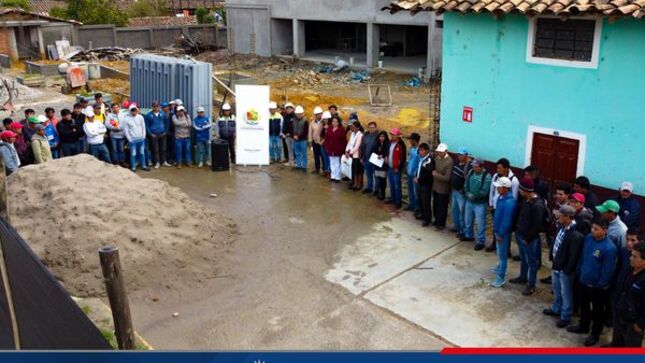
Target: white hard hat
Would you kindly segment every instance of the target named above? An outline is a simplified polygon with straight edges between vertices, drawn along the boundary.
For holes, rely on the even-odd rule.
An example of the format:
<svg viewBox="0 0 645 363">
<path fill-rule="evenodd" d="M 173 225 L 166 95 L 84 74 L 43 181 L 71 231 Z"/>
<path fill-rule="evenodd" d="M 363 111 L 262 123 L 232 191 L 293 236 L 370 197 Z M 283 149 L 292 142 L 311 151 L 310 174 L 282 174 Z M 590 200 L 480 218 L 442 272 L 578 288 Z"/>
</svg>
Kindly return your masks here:
<svg viewBox="0 0 645 363">
<path fill-rule="evenodd" d="M 501 177 L 496 180 L 498 181 L 493 182 L 493 185 L 496 187 L 503 187 L 510 188 L 512 187 L 512 183 L 510 179 L 507 177 Z"/>
<path fill-rule="evenodd" d="M 297 106 L 295 109 L 295 113 L 297 114 L 301 114 L 305 112 L 302 106 Z"/>
<path fill-rule="evenodd" d="M 205 111 L 204 107 L 200 107 L 202 106 L 198 107 L 197 107 L 196 111 L 199 113 L 200 112 L 205 112 Z"/>
<path fill-rule="evenodd" d="M 183 105 L 183 101 L 180 99 L 176 99 L 175 102 L 176 105 Z"/>
<path fill-rule="evenodd" d="M 293 108 L 294 106 L 291 102 L 287 102 L 285 105 L 285 108 L 289 108 L 289 107 Z"/>
<path fill-rule="evenodd" d="M 137 105 L 133 103 L 133 104 L 130 105 L 129 108 L 130 111 L 137 109 L 138 109 Z"/>
<path fill-rule="evenodd" d="M 176 111 L 185 111 L 185 108 L 182 106 L 178 106 L 176 109 Z"/>
<path fill-rule="evenodd" d="M 226 111 L 231 110 L 231 106 L 227 103 L 224 103 L 222 107 L 222 110 Z"/>
<path fill-rule="evenodd" d="M 321 107 L 318 106 L 314 108 L 314 115 L 323 113 L 323 111 Z"/>
<path fill-rule="evenodd" d="M 270 102 L 269 105 L 269 109 L 277 109 L 277 105 L 276 102 Z"/>
<path fill-rule="evenodd" d="M 322 119 L 331 119 L 332 117 L 331 113 L 328 111 L 324 111 L 322 115 Z"/>
<path fill-rule="evenodd" d="M 448 146 L 444 143 L 441 143 L 437 146 L 436 151 L 439 152 L 446 152 L 448 150 Z"/>
<path fill-rule="evenodd" d="M 95 113 L 91 110 L 89 110 L 84 114 L 88 117 L 94 117 L 95 115 Z"/>
<path fill-rule="evenodd" d="M 48 121 L 48 118 L 47 117 L 43 115 L 39 115 L 38 118 L 38 119 L 41 123 L 44 122 Z"/>
</svg>

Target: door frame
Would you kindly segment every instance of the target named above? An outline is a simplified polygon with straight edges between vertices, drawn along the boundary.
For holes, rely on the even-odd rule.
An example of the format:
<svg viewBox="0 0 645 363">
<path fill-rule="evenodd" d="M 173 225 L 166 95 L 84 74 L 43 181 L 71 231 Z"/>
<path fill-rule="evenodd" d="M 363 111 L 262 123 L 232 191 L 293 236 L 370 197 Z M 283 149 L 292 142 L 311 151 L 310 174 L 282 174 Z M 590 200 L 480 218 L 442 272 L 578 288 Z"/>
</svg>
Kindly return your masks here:
<svg viewBox="0 0 645 363">
<path fill-rule="evenodd" d="M 586 155 L 586 135 L 583 134 L 555 129 L 529 125 L 526 139 L 525 160 L 525 165 L 530 165 L 531 161 L 534 133 L 543 134 L 551 136 L 560 137 L 578 140 L 579 142 L 576 176 L 584 175 L 584 170 Z"/>
</svg>

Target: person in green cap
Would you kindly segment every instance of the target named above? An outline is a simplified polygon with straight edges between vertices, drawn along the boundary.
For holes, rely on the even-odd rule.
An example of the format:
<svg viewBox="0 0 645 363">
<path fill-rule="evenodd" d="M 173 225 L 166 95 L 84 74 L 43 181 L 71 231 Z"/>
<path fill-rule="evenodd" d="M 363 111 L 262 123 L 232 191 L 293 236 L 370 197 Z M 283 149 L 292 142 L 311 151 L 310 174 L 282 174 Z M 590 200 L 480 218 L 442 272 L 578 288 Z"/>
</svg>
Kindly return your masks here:
<svg viewBox="0 0 645 363">
<path fill-rule="evenodd" d="M 611 199 L 604 202 L 603 204 L 596 206 L 596 210 L 609 222 L 608 232 L 608 236 L 614 243 L 618 249 L 625 248 L 626 246 L 626 236 L 628 228 L 619 217 L 620 207 L 617 201 Z"/>
<path fill-rule="evenodd" d="M 26 127 L 23 127 L 23 134 L 25 138 L 25 140 L 31 140 L 31 139 L 36 132 L 36 125 L 42 122 L 35 115 L 31 115 L 33 116 L 30 116 L 26 119 L 27 123 Z"/>
</svg>

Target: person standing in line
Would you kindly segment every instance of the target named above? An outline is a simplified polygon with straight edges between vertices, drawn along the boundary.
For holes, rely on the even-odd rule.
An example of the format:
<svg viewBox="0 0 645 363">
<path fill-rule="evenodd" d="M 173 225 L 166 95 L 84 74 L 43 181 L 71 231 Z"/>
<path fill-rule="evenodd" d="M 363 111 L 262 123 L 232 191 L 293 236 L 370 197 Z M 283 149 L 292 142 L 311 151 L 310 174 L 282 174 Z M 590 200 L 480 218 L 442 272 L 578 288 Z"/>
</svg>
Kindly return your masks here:
<svg viewBox="0 0 645 363">
<path fill-rule="evenodd" d="M 553 195 L 552 204 L 553 206 L 550 211 L 550 220 L 551 222 L 547 230 L 546 236 L 549 249 L 549 259 L 553 261 L 553 244 L 555 237 L 555 235 L 560 227 L 559 218 L 559 209 L 563 206 L 568 205 L 568 200 L 571 193 L 571 188 L 569 184 L 565 183 L 560 183 L 556 185 Z M 540 282 L 546 284 L 551 284 L 552 277 L 550 274 L 548 277 L 540 279 Z"/>
<path fill-rule="evenodd" d="M 446 225 L 450 195 L 450 183 L 451 175 L 454 164 L 453 160 L 448 153 L 448 146 L 443 143 L 437 146 L 434 161 L 435 165 L 435 169 L 433 172 L 434 182 L 432 187 L 433 199 L 433 212 L 435 219 L 434 223 L 436 230 L 440 231 L 444 229 Z"/>
<path fill-rule="evenodd" d="M 464 186 L 464 192 L 466 200 L 465 207 L 465 218 L 464 233 L 460 240 L 470 242 L 475 241 L 474 228 L 474 223 L 477 223 L 477 231 L 476 242 L 474 248 L 477 251 L 483 250 L 485 246 L 486 220 L 486 211 L 491 181 L 491 176 L 484 167 L 484 161 L 480 158 L 474 158 L 471 163 L 473 169 L 467 174 Z"/>
<path fill-rule="evenodd" d="M 617 248 L 624 248 L 626 245 L 626 235 L 628 228 L 621 220 L 619 216 L 620 208 L 619 204 L 614 200 L 609 199 L 602 204 L 595 207 L 597 211 L 604 219 L 608 221 L 608 237 L 613 241 Z"/>
<path fill-rule="evenodd" d="M 195 129 L 196 151 L 196 159 L 199 168 L 203 167 L 204 163 L 209 167 L 211 164 L 211 153 L 210 149 L 211 135 L 211 127 L 212 125 L 209 117 L 205 113 L 205 108 L 201 106 L 197 108 L 197 116 L 193 121 L 193 128 Z"/>
<path fill-rule="evenodd" d="M 347 144 L 345 153 L 347 157 L 352 159 L 352 182 L 348 188 L 352 190 L 357 191 L 362 189 L 363 179 L 363 168 L 360 157 L 360 149 L 363 138 L 363 128 L 359 121 L 351 122 L 349 127 L 351 131 L 349 142 Z"/>
<path fill-rule="evenodd" d="M 80 139 L 84 136 L 84 131 L 76 122 L 72 117 L 71 111 L 67 109 L 60 110 L 62 119 L 57 123 L 57 130 L 61 143 L 63 156 L 74 156 L 82 152 L 81 147 L 82 147 Z"/>
<path fill-rule="evenodd" d="M 285 104 L 285 114 L 283 117 L 283 125 L 282 132 L 285 149 L 285 166 L 295 166 L 295 158 L 293 145 L 294 141 L 293 136 L 293 123 L 295 119 L 295 112 L 294 105 L 289 102 Z"/>
<path fill-rule="evenodd" d="M 465 205 L 466 201 L 464 188 L 466 176 L 469 174 L 472 169 L 469 154 L 467 148 L 462 146 L 458 149 L 457 158 L 458 163 L 453 166 L 450 180 L 452 191 L 451 211 L 453 224 L 453 228 L 452 232 L 456 232 L 456 236 L 459 240 L 464 237 L 465 223 Z"/>
<path fill-rule="evenodd" d="M 418 154 L 420 158 L 418 163 L 416 175 L 410 176 L 418 187 L 418 194 L 421 213 L 421 218 L 423 221 L 422 226 L 425 227 L 429 226 L 432 220 L 432 212 L 431 203 L 433 183 L 434 181 L 433 172 L 435 168 L 435 164 L 433 160 L 430 156 L 430 149 L 428 144 L 424 143 L 418 146 Z"/>
<path fill-rule="evenodd" d="M 181 169 L 184 159 L 187 167 L 192 167 L 191 140 L 191 134 L 192 124 L 191 120 L 187 115 L 184 106 L 177 106 L 175 114 L 172 119 L 172 121 L 175 127 L 175 153 L 177 164 L 177 169 Z"/>
<path fill-rule="evenodd" d="M 174 125 L 172 122 L 172 118 L 173 114 L 170 109 L 170 104 L 167 102 L 161 102 L 160 106 L 163 113 L 168 120 L 168 129 L 166 135 L 166 153 L 165 158 L 167 166 L 175 165 L 175 150 L 174 146 L 175 144 L 175 140 L 174 136 L 175 134 Z"/>
<path fill-rule="evenodd" d="M 221 140 L 227 141 L 230 155 L 230 160 L 232 164 L 235 164 L 236 157 L 235 152 L 236 126 L 236 120 L 235 115 L 232 114 L 231 106 L 226 102 L 222 107 L 222 114 L 219 118 L 217 124 L 218 135 Z"/>
<path fill-rule="evenodd" d="M 29 149 L 30 146 L 28 140 L 25 139 L 23 132 L 23 125 L 18 122 L 12 122 L 9 126 L 9 130 L 14 132 L 16 134 L 16 138 L 14 144 L 13 144 L 15 148 L 18 155 L 21 166 L 25 166 L 30 164 Z"/>
<path fill-rule="evenodd" d="M 31 117 L 35 117 L 36 115 L 34 110 L 30 108 L 28 108 L 24 110 L 24 113 L 25 117 L 20 122 L 25 128 L 29 127 L 29 118 Z M 35 129 L 31 134 L 26 134 L 24 135 L 29 136 L 33 135 L 34 132 L 35 134 Z"/>
<path fill-rule="evenodd" d="M 591 232 L 585 239 L 581 256 L 581 261 L 578 265 L 579 281 L 582 286 L 581 315 L 578 325 L 568 327 L 567 331 L 578 334 L 587 334 L 591 325 L 591 332 L 584 342 L 584 346 L 592 346 L 597 343 L 604 327 L 604 310 L 605 302 L 616 266 L 617 252 L 616 245 L 607 237 L 608 222 L 601 218 L 593 221 Z"/>
<path fill-rule="evenodd" d="M 507 176 L 503 176 L 496 179 L 493 184 L 497 190 L 497 196 L 498 196 L 496 213 L 493 216 L 493 232 L 496 237 L 497 243 L 497 247 L 498 265 L 491 270 L 496 274 L 496 278 L 492 285 L 494 288 L 500 288 L 505 285 L 508 259 L 508 250 L 510 247 L 511 237 L 513 229 L 513 219 L 515 214 L 516 204 L 516 199 L 512 193 L 512 182 Z"/>
<path fill-rule="evenodd" d="M 111 151 L 111 158 L 114 165 L 119 165 L 122 167 L 126 167 L 125 160 L 125 132 L 123 129 L 122 117 L 118 103 L 113 103 L 110 108 L 109 112 L 106 116 L 105 125 L 110 137 Z"/>
<path fill-rule="evenodd" d="M 330 113 L 332 117 L 336 117 L 339 121 L 342 127 L 342 124 L 343 120 L 338 109 L 339 108 L 335 105 L 330 105 L 329 107 L 328 105 L 328 110 Z"/>
<path fill-rule="evenodd" d="M 494 187 L 494 183 L 501 177 L 507 177 L 512 183 L 511 193 L 516 200 L 518 199 L 519 182 L 518 178 L 514 174 L 510 167 L 510 162 L 505 158 L 500 158 L 496 164 L 497 172 L 493 176 L 491 186 L 489 193 L 489 205 L 493 219 L 496 208 L 497 200 L 499 196 L 497 192 L 497 188 Z M 485 252 L 493 252 L 496 248 L 496 238 L 493 234 L 493 240 L 491 244 L 485 248 Z"/>
<path fill-rule="evenodd" d="M 304 108 L 298 105 L 295 109 L 295 114 L 296 116 L 293 121 L 293 149 L 296 162 L 296 168 L 306 173 L 307 167 L 308 156 L 307 153 L 307 148 L 309 129 L 309 123 L 306 118 Z"/>
<path fill-rule="evenodd" d="M 385 202 L 387 203 L 394 204 L 397 210 L 402 208 L 402 171 L 406 164 L 406 146 L 401 137 L 401 132 L 397 127 L 390 130 L 390 146 L 387 160 L 388 164 L 388 178 L 390 185 L 390 199 Z"/>
<path fill-rule="evenodd" d="M 7 130 L 0 133 L 0 156 L 1 154 L 4 162 L 5 175 L 9 175 L 14 172 L 21 166 L 19 157 L 14 145 L 16 135 L 12 130 Z"/>
<path fill-rule="evenodd" d="M 84 131 L 86 135 L 90 154 L 98 159 L 107 163 L 111 163 L 109 152 L 105 144 L 105 135 L 107 132 L 105 125 L 101 122 L 95 120 L 93 111 L 87 111 L 86 116 L 87 120 L 84 124 Z"/>
<path fill-rule="evenodd" d="M 572 206 L 576 209 L 575 222 L 576 220 L 576 228 L 585 236 L 591 232 L 591 225 L 593 218 L 593 213 L 584 206 L 585 202 L 585 196 L 580 193 L 573 193 L 569 198 L 568 204 Z"/>
<path fill-rule="evenodd" d="M 35 127 L 36 131 L 32 137 L 31 144 L 32 151 L 34 156 L 34 164 L 40 164 L 44 163 L 53 159 L 49 145 L 49 141 L 45 134 L 45 125 L 39 124 Z"/>
<path fill-rule="evenodd" d="M 596 216 L 595 207 L 600 204 L 600 200 L 596 193 L 591 190 L 591 184 L 589 178 L 584 176 L 580 176 L 575 179 L 573 186 L 573 190 L 575 193 L 579 193 L 585 196 L 585 202 L 584 206 L 595 214 Z"/>
<path fill-rule="evenodd" d="M 283 132 L 282 134 L 283 121 L 283 117 L 277 110 L 277 104 L 274 102 L 270 102 L 269 107 L 270 118 L 269 119 L 269 137 L 270 163 L 277 163 L 281 161 L 282 148 L 281 148 Z"/>
<path fill-rule="evenodd" d="M 58 159 L 60 156 L 60 151 L 59 149 L 60 145 L 60 141 L 54 125 L 53 124 L 52 120 L 59 121 L 54 117 L 50 119 L 43 115 L 38 116 L 40 122 L 45 128 L 45 134 L 48 138 L 51 151 L 52 155 L 54 159 Z"/>
<path fill-rule="evenodd" d="M 322 119 L 323 111 L 321 107 L 316 106 L 314 110 L 314 120 L 310 123 L 308 131 L 308 136 L 307 141 L 312 145 L 312 151 L 314 159 L 314 170 L 310 173 L 315 174 L 320 174 L 321 167 L 325 166 L 323 156 L 321 152 L 322 146 L 322 139 L 321 135 L 323 130 L 323 123 Z"/>
<path fill-rule="evenodd" d="M 83 106 L 79 103 L 74 103 L 72 111 L 72 118 L 81 130 L 85 129 L 83 126 L 86 121 L 86 117 L 83 111 Z M 83 131 L 83 135 L 79 141 L 79 145 L 80 153 L 88 153 L 89 151 L 88 149 L 87 138 Z"/>
<path fill-rule="evenodd" d="M 25 115 L 30 115 L 20 122 L 23 126 L 23 133 L 26 140 L 30 143 L 31 138 L 35 132 L 35 126 L 40 122 L 35 115 L 35 111 L 28 109 L 25 111 Z"/>
<path fill-rule="evenodd" d="M 420 135 L 417 133 L 412 133 L 409 137 L 410 146 L 406 165 L 407 171 L 406 175 L 407 179 L 408 203 L 407 211 L 416 212 L 420 209 L 420 202 L 418 201 L 420 184 L 414 182 L 414 179 L 417 177 L 419 166 L 421 159 L 419 152 Z M 422 216 L 422 213 L 417 215 Z M 430 211 L 430 216 L 432 215 Z"/>
<path fill-rule="evenodd" d="M 522 199 L 519 205 L 518 215 L 516 225 L 516 237 L 520 252 L 521 264 L 519 276 L 509 281 L 514 284 L 526 284 L 525 289 L 521 292 L 525 296 L 532 295 L 535 291 L 539 259 L 537 255 L 537 247 L 540 237 L 540 232 L 543 226 L 547 209 L 544 200 L 536 194 L 533 180 L 525 176 L 520 183 L 520 194 Z"/>
<path fill-rule="evenodd" d="M 373 149 L 373 153 L 377 155 L 378 159 L 383 161 L 383 164 L 379 167 L 375 165 L 374 178 L 375 176 L 374 187 L 375 185 L 374 195 L 381 201 L 385 199 L 387 184 L 388 167 L 389 143 L 388 133 L 382 130 L 378 135 L 376 144 Z"/>
<path fill-rule="evenodd" d="M 137 105 L 131 104 L 129 108 L 129 113 L 123 116 L 123 126 L 126 139 L 128 140 L 130 152 L 130 169 L 134 172 L 136 172 L 137 160 L 137 155 L 139 159 L 140 165 L 144 171 L 149 171 L 148 163 L 146 161 L 145 149 L 146 131 L 146 125 L 143 116 L 139 114 Z"/>
<path fill-rule="evenodd" d="M 331 175 L 330 166 L 330 160 L 329 156 L 326 151 L 325 144 L 324 146 L 325 141 L 325 137 L 326 133 L 330 127 L 331 121 L 331 114 L 327 111 L 323 112 L 322 121 L 323 126 L 321 134 L 321 146 L 322 166 L 323 172 L 321 176 L 330 180 L 330 173 Z"/>
<path fill-rule="evenodd" d="M 155 169 L 157 169 L 161 166 L 170 166 L 166 161 L 167 134 L 169 129 L 170 120 L 165 113 L 161 109 L 158 101 L 152 101 L 152 109 L 145 117 L 146 133 L 150 147 L 152 159 Z"/>
<path fill-rule="evenodd" d="M 573 287 L 575 275 L 583 245 L 585 236 L 575 229 L 575 209 L 571 206 L 565 204 L 560 207 L 558 211 L 558 228 L 551 253 L 553 261 L 552 272 L 552 289 L 554 297 L 553 302 L 550 308 L 544 309 L 543 313 L 549 316 L 553 316 L 559 318 L 556 324 L 556 328 L 565 328 L 570 324 L 573 313 Z"/>
<path fill-rule="evenodd" d="M 369 162 L 370 157 L 377 142 L 378 133 L 377 124 L 372 121 L 368 123 L 368 128 L 363 137 L 363 141 L 361 145 L 361 159 L 364 165 L 366 181 L 366 187 L 362 193 L 367 194 L 373 193 L 376 189 L 374 183 L 374 174 L 376 166 Z"/>
<path fill-rule="evenodd" d="M 336 183 L 340 182 L 342 177 L 341 174 L 341 156 L 345 153 L 346 144 L 345 131 L 341 125 L 339 119 L 335 117 L 332 117 L 330 126 L 325 134 L 325 140 L 324 145 L 329 156 L 330 160 L 330 180 Z"/>
<path fill-rule="evenodd" d="M 45 116 L 50 124 L 52 124 L 54 128 L 55 129 L 59 121 L 59 120 L 56 116 L 54 108 L 50 107 L 46 107 L 44 111 L 45 112 Z"/>
<path fill-rule="evenodd" d="M 528 165 L 524 170 L 524 177 L 527 177 L 533 180 L 535 187 L 535 193 L 547 203 L 550 197 L 549 187 L 547 183 L 542 180 L 541 176 L 540 171 L 537 167 L 533 165 Z"/>
<path fill-rule="evenodd" d="M 625 181 L 621 185 L 619 189 L 619 194 L 611 198 L 619 203 L 620 209 L 619 215 L 621 220 L 623 221 L 628 228 L 635 227 L 639 227 L 640 225 L 641 210 L 639 202 L 633 194 L 633 186 L 631 182 Z"/>
<path fill-rule="evenodd" d="M 107 115 L 108 108 L 104 102 L 102 93 L 97 93 L 94 95 L 95 103 L 93 106 L 95 113 L 95 117 L 100 114 L 100 115 L 105 116 Z M 96 112 L 97 110 L 98 108 L 98 113 Z"/>
</svg>

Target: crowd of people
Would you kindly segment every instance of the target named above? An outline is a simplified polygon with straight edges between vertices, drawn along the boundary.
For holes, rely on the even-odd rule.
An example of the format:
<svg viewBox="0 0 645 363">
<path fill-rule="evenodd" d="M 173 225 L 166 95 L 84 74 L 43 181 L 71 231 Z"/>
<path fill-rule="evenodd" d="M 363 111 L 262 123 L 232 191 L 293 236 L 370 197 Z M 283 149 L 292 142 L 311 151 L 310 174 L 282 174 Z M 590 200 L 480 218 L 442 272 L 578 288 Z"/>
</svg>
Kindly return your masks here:
<svg viewBox="0 0 645 363">
<path fill-rule="evenodd" d="M 212 122 L 204 107 L 197 107 L 195 118 L 189 115 L 181 99 L 164 102 L 153 101 L 148 112 L 143 114 L 137 102 L 130 102 L 106 104 L 101 93 L 94 95 L 94 103 L 90 106 L 90 99 L 82 98 L 70 108 L 62 108 L 59 113 L 51 107 L 46 108 L 43 115 L 37 115 L 33 109 L 27 108 L 24 112 L 24 118 L 20 121 L 9 118 L 3 119 L 3 130 L 0 134 L 0 152 L 4 160 L 6 174 L 11 174 L 22 166 L 45 163 L 51 160 L 83 153 L 88 153 L 106 162 L 129 168 L 134 172 L 139 167 L 145 171 L 155 168 L 175 166 L 200 167 L 211 164 L 211 139 L 218 138 L 228 141 L 232 159 L 234 163 L 235 120 L 230 105 L 224 104 L 216 123 Z"/>
<path fill-rule="evenodd" d="M 495 173 L 489 173 L 483 159 L 473 156 L 464 145 L 450 154 L 448 145 L 441 143 L 432 148 L 416 132 L 404 137 L 400 129 L 380 130 L 375 122 L 368 122 L 366 130 L 354 113 L 344 121 L 334 104 L 326 110 L 316 106 L 311 121 L 306 117 L 304 107 L 287 103 L 281 107 L 271 101 L 268 126 L 271 163 L 282 163 L 299 171 L 308 172 L 310 155 L 314 158 L 311 173 L 319 175 L 334 183 L 348 180 L 347 189 L 372 196 L 399 209 L 403 208 L 403 180 L 405 175 L 408 194 L 407 208 L 425 227 L 433 225 L 437 231 L 445 230 L 449 212 L 454 226 L 451 230 L 460 241 L 473 242 L 475 251 L 497 252 L 498 264 L 491 269 L 496 277 L 490 286 L 501 288 L 507 283 L 523 285 L 523 296 L 533 295 L 537 284 L 537 271 L 542 266 L 543 244 L 547 243 L 552 267 L 552 275 L 540 282 L 552 285 L 553 303 L 543 313 L 556 318 L 554 325 L 573 333 L 588 334 L 584 345 L 596 345 L 605 326 L 613 326 L 612 347 L 641 346 L 645 327 L 645 240 L 639 230 L 640 206 L 630 182 L 622 183 L 616 196 L 601 203 L 586 176 L 580 176 L 570 183 L 558 183 L 551 192 L 536 166 L 527 166 L 519 176 L 512 171 L 509 160 L 502 158 L 495 163 Z M 236 121 L 230 105 L 224 104 L 217 122 L 213 124 L 202 106 L 196 109 L 197 115 L 191 119 L 180 100 L 152 103 L 150 112 L 142 115 L 136 103 L 106 105 L 98 93 L 93 105 L 86 99 L 60 112 L 60 120 L 53 108 L 47 108 L 44 115 L 36 116 L 33 110 L 27 108 L 23 121 L 4 119 L 0 145 L 7 175 L 14 172 L 18 167 L 87 152 L 102 160 L 136 170 L 138 165 L 147 171 L 151 167 L 193 165 L 193 151 L 198 168 L 211 163 L 210 144 L 214 137 L 228 142 L 231 161 L 235 162 Z M 508 259 L 520 261 L 520 276 L 506 280 Z M 510 255 L 513 236 L 520 256 Z M 574 314 L 579 314 L 579 321 L 573 325 Z M 125 159 L 125 148 L 129 150 L 130 160 Z M 490 210 L 492 226 L 486 220 Z"/>
<path fill-rule="evenodd" d="M 552 285 L 553 304 L 544 310 L 545 315 L 556 317 L 555 326 L 579 334 L 589 334 L 583 343 L 588 347 L 597 344 L 604 327 L 613 325 L 612 347 L 641 347 L 645 325 L 645 240 L 639 230 L 640 206 L 630 182 L 622 183 L 616 196 L 601 203 L 588 178 L 582 175 L 569 183 L 558 183 L 551 194 L 549 185 L 541 178 L 539 168 L 530 165 L 523 169 L 521 176 L 515 175 L 507 158 L 500 158 L 495 165 L 496 173 L 489 173 L 483 160 L 470 154 L 466 147 L 458 148 L 452 157 L 446 144 L 442 143 L 431 149 L 416 132 L 407 136 L 408 146 L 399 128 L 393 128 L 388 132 L 379 130 L 376 122 L 369 122 L 365 130 L 355 113 L 344 123 L 334 104 L 326 111 L 317 106 L 313 111 L 313 119 L 309 122 L 302 107 L 287 103 L 280 110 L 275 103 L 271 103 L 270 142 L 272 162 L 283 162 L 304 172 L 308 170 L 308 145 L 312 151 L 314 167 L 311 173 L 326 177 L 329 181 L 339 183 L 345 175 L 350 190 L 374 196 L 401 209 L 403 175 L 407 176 L 408 208 L 424 226 L 434 225 L 437 231 L 445 229 L 449 210 L 452 217 L 453 231 L 459 240 L 473 242 L 475 251 L 497 252 L 498 264 L 491 269 L 497 278 L 490 285 L 499 289 L 506 284 L 507 261 L 511 258 L 520 262 L 520 274 L 507 282 L 524 286 L 522 294 L 527 296 L 535 294 L 538 270 L 542 265 L 543 240 L 548 244 L 552 270 L 551 276 L 540 281 Z M 492 238 L 487 238 L 487 212 L 492 213 Z M 511 256 L 511 242 L 514 235 L 520 256 Z M 579 321 L 573 325 L 573 314 L 579 314 Z M 389 183 L 389 194 L 386 199 L 386 187 Z"/>
</svg>

